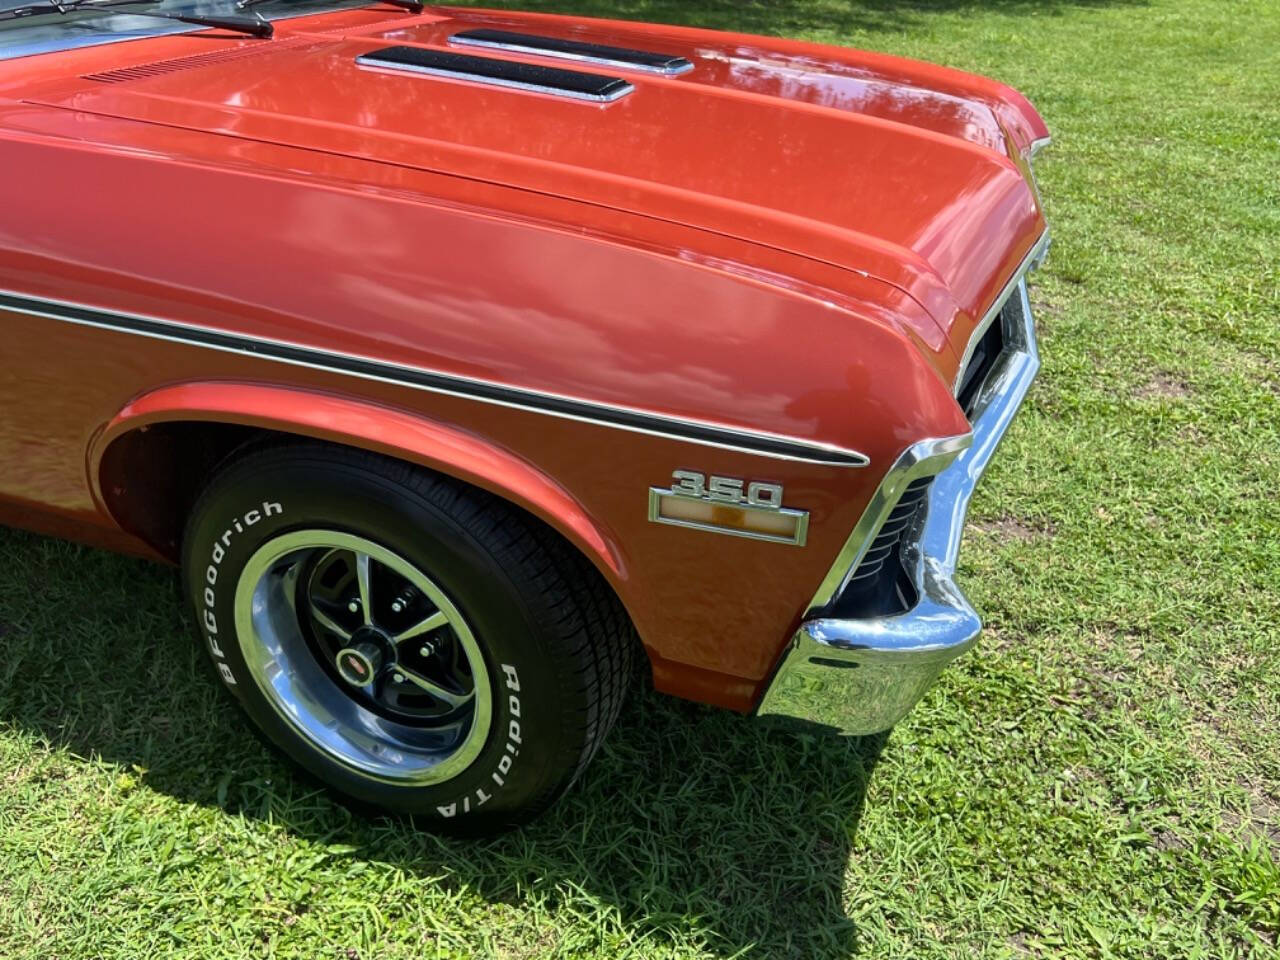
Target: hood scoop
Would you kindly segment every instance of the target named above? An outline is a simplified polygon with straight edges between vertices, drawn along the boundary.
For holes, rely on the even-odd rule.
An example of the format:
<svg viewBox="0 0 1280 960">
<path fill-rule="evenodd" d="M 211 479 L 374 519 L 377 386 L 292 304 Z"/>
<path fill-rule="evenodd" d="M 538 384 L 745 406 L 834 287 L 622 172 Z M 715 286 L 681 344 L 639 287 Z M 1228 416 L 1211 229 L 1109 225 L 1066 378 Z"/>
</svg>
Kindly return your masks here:
<svg viewBox="0 0 1280 960">
<path fill-rule="evenodd" d="M 245 59 L 262 54 L 314 42 L 301 37 L 268 42 L 254 41 L 229 49 L 148 63 L 85 75 L 83 79 L 106 83 L 115 83 L 140 80 L 191 69 Z"/>
<path fill-rule="evenodd" d="M 582 63 L 674 76 L 693 70 L 694 64 L 684 57 L 551 37 L 490 29 L 473 29 L 454 34 L 448 39 L 451 45 L 476 47 L 569 60 Z"/>
<path fill-rule="evenodd" d="M 560 69 L 513 61 L 460 54 L 408 46 L 394 46 L 359 55 L 356 59 L 357 65 L 378 69 L 403 71 L 448 79 L 466 81 L 598 103 L 610 103 L 633 92 L 634 87 L 622 78 Z"/>
</svg>

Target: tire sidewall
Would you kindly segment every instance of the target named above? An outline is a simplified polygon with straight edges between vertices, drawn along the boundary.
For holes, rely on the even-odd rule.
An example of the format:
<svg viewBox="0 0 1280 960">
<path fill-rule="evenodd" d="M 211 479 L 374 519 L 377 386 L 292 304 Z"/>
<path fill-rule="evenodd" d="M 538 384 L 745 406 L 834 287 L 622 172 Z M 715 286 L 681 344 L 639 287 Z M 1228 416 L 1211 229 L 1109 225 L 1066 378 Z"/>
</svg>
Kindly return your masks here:
<svg viewBox="0 0 1280 960">
<path fill-rule="evenodd" d="M 269 741 L 313 775 L 360 805 L 397 813 L 416 814 L 458 830 L 518 822 L 521 812 L 554 788 L 566 752 L 565 703 L 555 649 L 541 633 L 537 595 L 528 595 L 497 556 L 438 502 L 390 478 L 345 464 L 296 457 L 266 458 L 231 469 L 217 479 L 194 512 L 184 545 L 185 581 L 205 645 L 222 685 L 237 699 Z M 250 672 L 240 645 L 259 641 L 237 635 L 235 600 L 241 572 L 256 551 L 283 534 L 304 529 L 331 530 L 370 539 L 410 562 L 443 589 L 468 622 L 480 648 L 492 693 L 492 716 L 484 747 L 467 768 L 440 784 L 403 785 L 372 780 L 314 745 L 277 712 Z"/>
</svg>

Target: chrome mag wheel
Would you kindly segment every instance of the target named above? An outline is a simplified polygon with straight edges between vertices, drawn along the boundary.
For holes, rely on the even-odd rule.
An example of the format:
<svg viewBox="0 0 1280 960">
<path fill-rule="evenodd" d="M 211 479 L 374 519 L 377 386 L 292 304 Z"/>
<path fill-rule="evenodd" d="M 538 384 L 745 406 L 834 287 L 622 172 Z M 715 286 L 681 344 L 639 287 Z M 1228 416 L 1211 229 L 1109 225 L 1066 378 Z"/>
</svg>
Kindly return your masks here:
<svg viewBox="0 0 1280 960">
<path fill-rule="evenodd" d="M 407 560 L 368 539 L 332 530 L 313 529 L 288 532 L 266 542 L 248 560 L 236 586 L 234 609 L 239 646 L 252 677 L 274 710 L 303 737 L 339 763 L 368 779 L 407 786 L 441 783 L 466 769 L 484 748 L 494 712 L 489 678 L 477 641 L 465 618 L 436 583 Z"/>
</svg>

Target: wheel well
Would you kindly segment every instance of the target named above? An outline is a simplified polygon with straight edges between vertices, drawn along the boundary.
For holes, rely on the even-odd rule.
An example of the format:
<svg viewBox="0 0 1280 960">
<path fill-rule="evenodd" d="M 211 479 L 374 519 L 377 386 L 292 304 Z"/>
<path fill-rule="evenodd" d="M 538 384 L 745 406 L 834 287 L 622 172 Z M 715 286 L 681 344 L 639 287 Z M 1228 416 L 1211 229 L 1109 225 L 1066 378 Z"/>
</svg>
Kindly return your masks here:
<svg viewBox="0 0 1280 960">
<path fill-rule="evenodd" d="M 100 459 L 100 487 L 105 505 L 119 525 L 175 564 L 180 562 L 183 537 L 188 515 L 216 469 L 243 448 L 309 439 L 306 435 L 211 421 L 168 421 L 141 427 L 120 436 L 109 445 Z M 518 509 L 559 538 L 595 572 L 629 621 L 626 606 L 614 588 L 580 549 L 544 520 L 508 500 L 509 506 Z M 647 656 L 640 661 L 647 665 L 651 663 Z M 416 463 L 417 469 L 431 469 Z"/>
<path fill-rule="evenodd" d="M 100 464 L 100 487 L 106 507 L 119 525 L 175 564 L 180 561 L 182 537 L 187 517 L 215 468 L 238 448 L 257 439 L 268 439 L 273 432 L 233 424 L 183 421 L 161 423 L 142 427 L 120 436 L 104 451 Z"/>
</svg>

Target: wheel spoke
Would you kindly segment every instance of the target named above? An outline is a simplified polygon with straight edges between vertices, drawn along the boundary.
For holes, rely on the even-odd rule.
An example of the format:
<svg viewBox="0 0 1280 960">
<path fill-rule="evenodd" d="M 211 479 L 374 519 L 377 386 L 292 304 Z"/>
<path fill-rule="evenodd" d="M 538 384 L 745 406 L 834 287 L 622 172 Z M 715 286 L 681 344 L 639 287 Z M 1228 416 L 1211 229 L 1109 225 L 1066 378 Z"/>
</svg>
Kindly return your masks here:
<svg viewBox="0 0 1280 960">
<path fill-rule="evenodd" d="M 397 644 L 418 637 L 442 627 L 448 623 L 448 618 L 442 611 L 437 611 L 416 624 L 393 636 L 393 642 Z"/>
<path fill-rule="evenodd" d="M 456 707 L 469 701 L 474 695 L 474 691 L 465 693 L 457 693 L 414 672 L 406 669 L 401 665 L 397 664 L 395 670 L 402 675 L 410 682 L 452 707 Z"/>
<path fill-rule="evenodd" d="M 363 621 L 366 626 L 372 625 L 371 583 L 371 557 L 367 554 L 355 552 L 356 569 L 360 598 L 361 610 Z"/>
<path fill-rule="evenodd" d="M 351 639 L 353 632 L 343 627 L 324 611 L 320 607 L 313 598 L 310 604 L 310 612 L 313 619 L 322 627 L 345 641 Z"/>
</svg>

